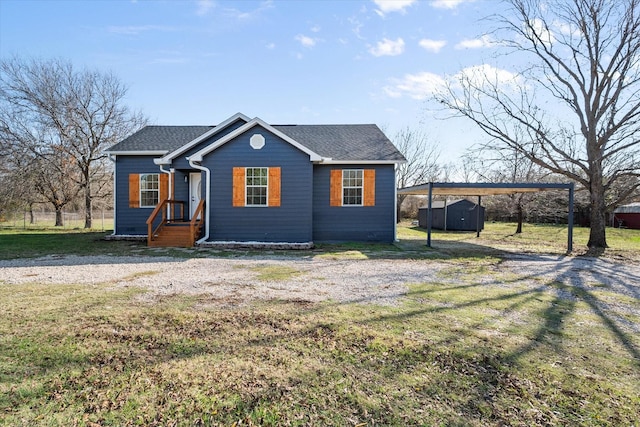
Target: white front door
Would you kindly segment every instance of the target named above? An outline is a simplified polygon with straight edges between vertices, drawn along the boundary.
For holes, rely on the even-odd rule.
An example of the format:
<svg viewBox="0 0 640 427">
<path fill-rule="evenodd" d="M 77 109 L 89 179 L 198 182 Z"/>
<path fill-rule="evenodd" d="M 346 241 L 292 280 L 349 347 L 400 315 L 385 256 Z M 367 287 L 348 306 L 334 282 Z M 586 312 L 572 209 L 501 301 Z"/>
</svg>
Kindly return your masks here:
<svg viewBox="0 0 640 427">
<path fill-rule="evenodd" d="M 196 173 L 190 173 L 189 178 L 189 186 L 190 208 L 190 218 L 192 218 L 197 207 L 201 199 L 202 190 L 201 187 L 201 173 L 200 172 Z"/>
</svg>

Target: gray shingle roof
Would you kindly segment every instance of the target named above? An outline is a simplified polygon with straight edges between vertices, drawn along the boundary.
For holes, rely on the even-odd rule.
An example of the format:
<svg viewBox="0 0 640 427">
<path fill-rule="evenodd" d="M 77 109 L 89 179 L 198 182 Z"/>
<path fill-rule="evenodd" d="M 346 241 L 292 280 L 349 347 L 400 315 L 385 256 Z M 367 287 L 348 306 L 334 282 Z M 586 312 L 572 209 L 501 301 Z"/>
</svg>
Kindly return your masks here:
<svg viewBox="0 0 640 427">
<path fill-rule="evenodd" d="M 331 158 L 335 160 L 355 161 L 360 160 L 375 160 L 404 161 L 403 156 L 375 124 L 357 124 L 355 125 L 274 125 L 273 127 L 300 143 L 321 156 Z"/>
<path fill-rule="evenodd" d="M 378 127 L 373 124 L 358 124 L 354 125 L 273 125 L 273 127 L 321 156 L 335 160 L 354 161 L 405 161 L 404 157 Z M 147 126 L 107 150 L 111 152 L 152 151 L 161 151 L 172 152 L 213 128 L 213 126 Z"/>
<path fill-rule="evenodd" d="M 164 126 L 152 125 L 145 127 L 113 146 L 107 151 L 112 152 L 158 151 L 165 151 L 170 152 L 184 145 L 213 128 L 213 126 Z"/>
</svg>

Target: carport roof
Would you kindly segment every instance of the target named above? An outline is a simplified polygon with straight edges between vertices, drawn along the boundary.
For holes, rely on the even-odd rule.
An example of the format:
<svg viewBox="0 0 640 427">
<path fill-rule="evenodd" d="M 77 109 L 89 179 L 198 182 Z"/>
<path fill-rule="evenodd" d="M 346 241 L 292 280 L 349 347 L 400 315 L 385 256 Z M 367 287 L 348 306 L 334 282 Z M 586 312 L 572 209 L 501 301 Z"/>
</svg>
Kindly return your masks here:
<svg viewBox="0 0 640 427">
<path fill-rule="evenodd" d="M 434 182 L 403 188 L 398 190 L 398 194 L 409 195 L 428 195 L 431 186 L 431 195 L 473 196 L 481 196 L 505 194 L 524 193 L 536 192 L 554 190 L 569 190 L 574 184 L 566 183 L 471 183 L 467 182 L 459 183 L 452 183 Z"/>
<path fill-rule="evenodd" d="M 568 227 L 567 246 L 568 252 L 571 252 L 573 247 L 573 203 L 574 183 L 471 183 L 467 182 L 461 183 L 447 183 L 431 182 L 425 184 L 399 189 L 397 194 L 410 195 L 429 195 L 427 207 L 427 246 L 431 248 L 431 231 L 432 225 L 433 195 L 478 196 L 478 205 L 482 196 L 504 194 L 525 193 L 554 190 L 569 190 L 568 203 Z M 477 229 L 478 238 L 481 230 Z"/>
</svg>

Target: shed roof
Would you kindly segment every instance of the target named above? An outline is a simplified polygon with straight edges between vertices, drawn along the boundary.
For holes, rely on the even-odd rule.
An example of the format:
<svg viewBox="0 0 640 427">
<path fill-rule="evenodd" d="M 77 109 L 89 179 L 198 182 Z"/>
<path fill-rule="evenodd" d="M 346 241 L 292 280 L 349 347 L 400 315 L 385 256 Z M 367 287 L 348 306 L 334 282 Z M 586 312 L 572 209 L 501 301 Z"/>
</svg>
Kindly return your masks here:
<svg viewBox="0 0 640 427">
<path fill-rule="evenodd" d="M 457 204 L 461 202 L 476 205 L 475 203 L 470 201 L 466 199 L 457 199 L 455 200 L 447 200 L 446 202 L 446 206 L 448 207 Z M 443 209 L 445 206 L 445 201 L 441 200 L 434 200 L 436 201 L 432 201 L 432 209 Z M 427 205 L 420 207 L 420 209 L 428 209 Z"/>
<path fill-rule="evenodd" d="M 614 213 L 640 213 L 640 203 L 632 203 L 630 204 L 624 205 L 617 207 L 614 211 Z"/>
</svg>

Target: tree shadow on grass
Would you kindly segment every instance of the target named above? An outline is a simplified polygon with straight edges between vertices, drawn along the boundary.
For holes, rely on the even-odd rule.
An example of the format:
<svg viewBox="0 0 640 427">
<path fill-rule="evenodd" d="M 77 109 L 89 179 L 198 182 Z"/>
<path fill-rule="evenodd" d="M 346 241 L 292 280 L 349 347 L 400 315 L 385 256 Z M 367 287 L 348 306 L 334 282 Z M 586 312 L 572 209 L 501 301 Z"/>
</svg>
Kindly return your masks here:
<svg viewBox="0 0 640 427">
<path fill-rule="evenodd" d="M 564 257 L 526 256 L 529 265 L 538 263 L 536 267 L 513 272 L 512 277 L 482 280 L 461 269 L 462 280 L 458 277 L 443 279 L 410 292 L 407 296 L 413 303 L 400 309 L 361 309 L 357 318 L 332 320 L 332 313 L 345 303 L 308 304 L 299 307 L 310 320 L 299 329 L 290 324 L 293 315 L 256 313 L 251 310 L 237 310 L 218 317 L 197 316 L 185 323 L 181 316 L 160 313 L 156 319 L 149 313 L 133 318 L 138 323 L 128 326 L 109 317 L 93 318 L 75 338 L 79 343 L 97 334 L 101 341 L 123 345 L 116 354 L 97 349 L 85 358 L 56 357 L 53 361 L 42 361 L 44 370 L 60 371 L 59 377 L 42 388 L 40 398 L 52 393 L 74 393 L 80 378 L 63 376 L 70 369 L 97 372 L 106 366 L 108 372 L 144 372 L 154 370 L 150 384 L 162 391 L 163 387 L 185 400 L 189 395 L 169 373 L 161 372 L 166 363 L 209 358 L 220 365 L 220 375 L 237 375 L 237 384 L 232 382 L 229 394 L 238 396 L 243 403 L 226 409 L 239 417 L 250 416 L 276 404 L 285 405 L 292 399 L 300 408 L 300 416 L 305 416 L 305 405 L 318 405 L 320 414 L 315 420 L 307 418 L 308 424 L 322 424 L 318 420 L 332 420 L 328 412 L 338 408 L 346 414 L 342 419 L 375 420 L 377 424 L 394 424 L 403 421 L 394 415 L 394 405 L 436 404 L 434 396 L 446 394 L 448 388 L 468 395 L 448 401 L 446 397 L 436 411 L 448 407 L 451 412 L 439 418 L 443 424 L 454 422 L 460 413 L 468 423 L 510 424 L 518 415 L 500 406 L 499 395 L 504 389 L 525 390 L 511 368 L 546 345 L 559 355 L 565 351 L 563 340 L 567 326 L 581 302 L 585 303 L 638 366 L 640 350 L 630 331 L 634 329 L 597 293 L 603 289 L 638 301 L 639 274 L 609 261 Z M 394 345 L 381 350 L 376 339 L 388 323 L 395 325 L 447 313 L 451 319 L 467 310 L 497 304 L 505 314 L 526 310 L 530 304 L 543 305 L 540 314 L 529 321 L 537 323 L 522 345 L 505 351 L 489 347 L 464 351 L 457 342 L 461 338 L 453 334 L 438 339 L 428 337 L 403 344 L 400 336 Z M 286 361 L 273 350 L 304 355 L 317 364 L 280 377 L 250 372 L 227 374 L 224 370 L 225 360 L 237 361 L 240 366 L 262 363 L 280 370 Z M 419 392 L 403 385 L 397 395 L 387 396 L 380 385 L 383 379 L 397 385 L 428 365 L 437 368 L 440 384 L 426 376 Z M 179 338 L 150 333 L 145 328 L 158 324 L 168 331 L 180 330 Z M 484 318 L 460 327 L 457 333 L 460 337 L 484 326 Z M 465 291 L 469 297 L 460 301 L 442 301 L 447 293 Z M 557 422 L 550 408 L 538 421 L 542 424 Z M 169 408 L 158 402 L 157 414 L 170 416 Z M 243 330 L 256 327 L 259 333 L 242 337 Z M 87 412 L 91 414 L 98 402 L 85 403 Z M 20 405 L 21 400 L 12 398 L 1 405 Z M 214 341 L 209 336 L 228 336 L 228 342 Z M 465 378 L 469 383 L 460 386 L 453 383 L 456 378 Z M 440 293 L 439 304 L 429 303 L 436 292 Z M 484 290 L 496 286 L 501 291 L 489 295 Z M 120 387 L 131 387 L 126 378 L 120 378 Z M 506 263 L 519 261 L 507 259 L 497 266 L 508 270 Z M 414 401 L 400 402 L 403 393 Z M 256 383 L 243 390 L 243 381 Z M 143 422 L 155 421 L 146 417 Z M 571 411 L 580 411 L 577 405 Z"/>
</svg>

